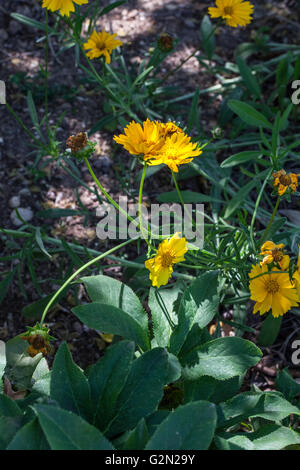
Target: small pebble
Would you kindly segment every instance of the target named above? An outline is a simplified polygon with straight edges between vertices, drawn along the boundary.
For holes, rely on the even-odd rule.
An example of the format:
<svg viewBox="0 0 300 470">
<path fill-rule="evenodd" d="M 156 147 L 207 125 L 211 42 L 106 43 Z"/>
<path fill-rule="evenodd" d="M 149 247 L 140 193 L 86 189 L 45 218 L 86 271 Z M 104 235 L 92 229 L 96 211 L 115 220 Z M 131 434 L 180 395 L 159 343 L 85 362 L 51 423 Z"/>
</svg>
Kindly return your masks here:
<svg viewBox="0 0 300 470">
<path fill-rule="evenodd" d="M 18 210 L 19 213 L 22 218 L 25 222 L 29 222 L 33 217 L 33 212 L 30 207 L 25 208 L 19 207 Z M 14 225 L 18 227 L 22 225 L 23 225 L 24 222 L 19 219 L 16 212 L 16 209 L 14 209 L 11 214 L 10 217 L 11 220 L 13 224 Z"/>
<path fill-rule="evenodd" d="M 18 196 L 14 196 L 10 198 L 9 202 L 9 206 L 12 208 L 18 208 L 20 205 L 20 197 Z"/>
</svg>

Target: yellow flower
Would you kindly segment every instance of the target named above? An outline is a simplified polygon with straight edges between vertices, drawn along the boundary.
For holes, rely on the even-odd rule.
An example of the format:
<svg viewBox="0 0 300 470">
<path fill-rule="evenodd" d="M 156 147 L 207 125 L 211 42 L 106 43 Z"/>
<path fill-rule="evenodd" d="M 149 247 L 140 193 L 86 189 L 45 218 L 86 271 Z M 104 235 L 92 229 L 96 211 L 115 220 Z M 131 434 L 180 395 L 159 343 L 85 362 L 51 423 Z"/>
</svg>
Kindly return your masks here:
<svg viewBox="0 0 300 470">
<path fill-rule="evenodd" d="M 178 166 L 184 164 L 188 163 L 193 160 L 194 157 L 198 156 L 203 152 L 197 146 L 197 144 L 189 141 L 192 139 L 182 132 L 173 132 L 170 136 L 166 137 L 163 146 L 156 151 L 150 155 L 145 155 L 144 158 L 149 166 L 165 164 L 174 172 L 178 172 Z"/>
<path fill-rule="evenodd" d="M 43 0 L 43 2 L 42 7 L 54 12 L 55 11 L 59 10 L 62 15 L 70 16 L 70 12 L 74 12 L 75 10 L 74 3 L 79 5 L 86 4 L 87 4 L 89 0 Z"/>
<path fill-rule="evenodd" d="M 152 285 L 158 287 L 158 288 L 162 285 L 166 285 L 173 271 L 173 264 L 184 261 L 184 254 L 188 251 L 186 237 L 180 238 L 178 231 L 169 239 L 167 239 L 160 243 L 155 257 L 150 259 L 145 262 L 145 266 L 150 272 L 149 278 L 152 282 Z"/>
<path fill-rule="evenodd" d="M 82 45 L 85 50 L 91 49 L 86 55 L 91 59 L 98 58 L 103 54 L 108 65 L 111 61 L 110 56 L 113 50 L 123 44 L 120 40 L 116 39 L 115 40 L 116 34 L 112 34 L 112 35 L 108 33 L 103 30 L 98 33 L 94 30 L 91 35 L 88 41 Z"/>
<path fill-rule="evenodd" d="M 296 288 L 298 295 L 298 300 L 300 303 L 300 245 L 298 245 L 299 254 L 298 255 L 297 269 L 293 276 L 294 284 Z"/>
<path fill-rule="evenodd" d="M 122 145 L 129 153 L 135 155 L 146 154 L 150 154 L 163 145 L 164 142 L 161 134 L 159 125 L 155 122 L 151 121 L 148 119 L 143 122 L 143 128 L 140 124 L 133 121 L 125 127 L 124 134 L 120 134 L 119 136 L 114 136 L 114 140 L 118 143 Z"/>
<path fill-rule="evenodd" d="M 212 18 L 216 18 L 220 17 L 225 19 L 227 25 L 234 27 L 241 26 L 245 26 L 252 21 L 252 15 L 254 7 L 250 2 L 241 0 L 216 0 L 216 7 L 211 7 L 208 9 L 209 13 Z"/>
<path fill-rule="evenodd" d="M 262 246 L 260 255 L 265 257 L 261 263 L 260 262 L 261 266 L 263 266 L 267 264 L 269 264 L 273 262 L 277 263 L 281 268 L 283 270 L 287 270 L 289 266 L 289 262 L 290 260 L 288 255 L 284 255 L 283 249 L 285 244 L 281 244 L 277 245 L 271 241 L 266 241 Z"/>
<path fill-rule="evenodd" d="M 267 266 L 254 265 L 249 275 L 250 279 L 250 285 L 251 299 L 256 301 L 253 312 L 254 314 L 260 311 L 260 316 L 272 309 L 272 315 L 276 318 L 283 315 L 290 310 L 290 307 L 297 306 L 299 301 L 297 292 L 290 280 L 288 273 L 280 273 L 278 269 L 274 268 L 269 273 Z"/>
<path fill-rule="evenodd" d="M 286 192 L 288 188 L 293 192 L 297 192 L 298 182 L 298 177 L 299 175 L 291 173 L 287 174 L 286 173 L 283 169 L 273 173 L 274 182 L 273 183 L 274 187 L 278 186 L 277 191 L 278 189 L 278 195 L 281 196 Z"/>
</svg>

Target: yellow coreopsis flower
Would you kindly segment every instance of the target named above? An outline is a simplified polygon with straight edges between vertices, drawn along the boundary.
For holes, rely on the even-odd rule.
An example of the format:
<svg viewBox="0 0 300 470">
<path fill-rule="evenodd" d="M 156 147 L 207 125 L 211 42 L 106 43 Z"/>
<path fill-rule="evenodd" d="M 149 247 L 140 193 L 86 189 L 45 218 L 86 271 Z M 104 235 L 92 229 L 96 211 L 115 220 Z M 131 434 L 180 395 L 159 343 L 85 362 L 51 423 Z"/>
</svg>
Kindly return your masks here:
<svg viewBox="0 0 300 470">
<path fill-rule="evenodd" d="M 152 166 L 155 165 L 165 164 L 174 172 L 178 172 L 178 166 L 184 164 L 188 163 L 193 160 L 194 157 L 199 156 L 202 152 L 197 145 L 197 143 L 192 143 L 191 138 L 187 136 L 184 132 L 173 132 L 170 136 L 166 137 L 163 146 L 159 148 L 156 152 L 149 155 L 145 155 L 145 159 L 148 165 Z"/>
<path fill-rule="evenodd" d="M 290 260 L 288 255 L 285 255 L 283 249 L 285 244 L 281 244 L 277 245 L 273 242 L 271 241 L 267 241 L 262 245 L 260 255 L 265 257 L 261 263 L 260 262 L 261 266 L 263 266 L 267 264 L 269 264 L 273 262 L 277 263 L 281 268 L 282 270 L 286 270 L 288 269 Z"/>
<path fill-rule="evenodd" d="M 65 16 L 70 16 L 70 12 L 74 12 L 75 10 L 74 3 L 79 5 L 86 4 L 87 4 L 89 0 L 43 0 L 43 2 L 42 7 L 54 12 L 55 11 L 60 10 L 60 13 Z"/>
<path fill-rule="evenodd" d="M 252 15 L 254 7 L 250 2 L 242 0 L 216 0 L 216 7 L 211 7 L 208 9 L 209 13 L 212 18 L 217 18 L 221 17 L 225 20 L 227 25 L 233 27 L 241 26 L 245 26 L 252 21 Z"/>
<path fill-rule="evenodd" d="M 291 192 L 295 192 L 297 191 L 298 183 L 298 177 L 299 175 L 292 173 L 286 174 L 285 170 L 282 169 L 274 173 L 273 174 L 274 181 L 273 183 L 274 187 L 277 187 L 279 197 L 286 193 L 286 192 L 289 188 Z"/>
<path fill-rule="evenodd" d="M 160 243 L 155 257 L 150 259 L 145 262 L 145 266 L 150 272 L 149 278 L 152 282 L 153 286 L 159 287 L 167 284 L 170 277 L 173 271 L 173 265 L 179 262 L 184 261 L 184 254 L 188 251 L 186 237 L 180 238 L 178 231 L 169 239 L 167 239 Z"/>
<path fill-rule="evenodd" d="M 155 122 L 151 121 L 148 119 L 143 122 L 143 126 L 133 121 L 125 127 L 124 134 L 120 134 L 119 136 L 114 136 L 114 140 L 118 143 L 122 145 L 130 154 L 137 155 L 143 154 L 143 155 L 152 153 L 165 143 L 164 142 L 161 134 L 159 125 Z"/>
<path fill-rule="evenodd" d="M 103 30 L 98 33 L 94 30 L 91 35 L 87 42 L 83 44 L 84 49 L 89 50 L 86 55 L 91 59 L 97 58 L 102 55 L 104 56 L 107 64 L 110 64 L 111 60 L 110 56 L 113 50 L 123 44 L 120 40 L 116 39 L 117 34 L 110 34 Z"/>
<path fill-rule="evenodd" d="M 300 245 L 298 245 L 299 254 L 298 255 L 297 269 L 293 276 L 293 280 L 298 294 L 298 300 L 300 303 Z"/>
<path fill-rule="evenodd" d="M 258 312 L 262 315 L 272 309 L 272 315 L 276 318 L 283 315 L 290 310 L 292 306 L 296 307 L 298 305 L 299 299 L 297 292 L 294 286 L 291 282 L 288 273 L 280 273 L 278 269 L 274 268 L 269 273 L 267 266 L 254 265 L 249 275 L 250 279 L 250 285 L 251 299 L 256 302 L 253 312 L 254 314 Z"/>
</svg>

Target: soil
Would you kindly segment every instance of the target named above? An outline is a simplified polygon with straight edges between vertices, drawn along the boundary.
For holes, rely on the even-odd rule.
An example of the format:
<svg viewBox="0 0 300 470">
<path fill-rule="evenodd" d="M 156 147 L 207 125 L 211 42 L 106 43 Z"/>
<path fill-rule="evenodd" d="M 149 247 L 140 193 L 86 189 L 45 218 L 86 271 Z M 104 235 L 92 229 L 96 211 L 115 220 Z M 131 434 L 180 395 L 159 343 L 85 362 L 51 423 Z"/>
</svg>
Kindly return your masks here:
<svg viewBox="0 0 300 470">
<path fill-rule="evenodd" d="M 91 212 L 98 205 L 95 196 L 80 185 L 45 154 L 36 167 L 32 143 L 5 107 L 0 105 L 0 226 L 9 229 L 17 229 L 11 220 L 13 197 L 20 196 L 20 206 L 34 211 L 31 225 L 47 227 L 47 234 L 102 251 L 103 243 L 96 238 L 95 229 L 96 217 L 90 217 L 86 225 L 81 215 L 58 219 L 46 219 L 37 215 L 40 211 L 51 208 L 77 210 L 79 206 L 75 191 L 76 187 L 82 204 Z M 122 49 L 127 63 L 138 64 L 154 45 L 160 32 L 168 32 L 177 42 L 175 52 L 167 58 L 161 74 L 167 74 L 199 46 L 201 21 L 209 3 L 196 0 L 129 0 L 100 19 L 97 27 L 115 32 L 123 42 Z M 43 22 L 46 14 L 39 0 L 2 0 L 0 8 L 0 39 L 2 43 L 0 62 L 0 79 L 6 81 L 7 101 L 30 130 L 34 132 L 26 99 L 27 90 L 33 90 L 39 119 L 44 117 L 43 87 L 39 71 L 45 64 L 43 32 L 19 22 L 10 15 L 18 13 Z M 87 131 L 105 115 L 103 94 L 93 92 L 93 87 L 85 83 L 83 70 L 75 65 L 74 47 L 61 52 L 56 35 L 50 40 L 49 85 L 50 125 L 59 122 L 56 140 L 64 143 L 69 136 L 78 132 Z M 76 319 L 70 310 L 75 302 L 74 293 L 71 293 L 50 312 L 47 319 L 52 335 L 56 337 L 55 348 L 64 340 L 68 343 L 75 361 L 83 368 L 95 362 L 101 355 L 107 343 L 97 332 L 88 328 Z M 98 144 L 93 165 L 104 186 L 115 199 L 127 190 L 132 198 L 136 197 L 136 169 L 130 173 L 128 158 L 113 142 L 114 132 L 107 129 L 95 132 L 90 138 Z M 41 296 L 33 282 L 26 262 L 20 273 L 23 289 L 16 275 L 10 286 L 6 296 L 0 307 L 0 339 L 5 341 L 24 331 L 26 325 L 33 325 L 33 320 L 22 315 L 23 308 Z M 255 3 L 255 31 L 266 26 L 272 41 L 299 43 L 299 24 L 296 19 L 298 1 L 260 1 Z M 271 349 L 266 349 L 263 362 L 248 375 L 248 385 L 255 383 L 262 389 L 273 389 L 276 369 L 291 365 L 284 352 L 285 342 L 292 331 L 299 329 L 299 321 L 289 314 L 284 317 L 282 332 L 277 344 Z M 181 95 L 217 84 L 215 77 L 209 76 L 196 58 L 191 58 L 168 83 L 179 86 Z M 45 258 L 38 260 L 36 264 L 40 290 L 44 296 L 58 289 L 58 281 L 68 270 L 68 260 L 66 256 L 57 255 L 51 262 Z M 240 43 L 250 41 L 255 33 L 252 27 L 234 29 L 220 26 L 217 36 L 217 53 L 228 61 L 233 60 L 234 49 Z M 221 97 L 217 95 L 203 96 L 200 104 L 206 111 L 202 113 L 201 124 L 207 131 L 215 126 Z M 170 189 L 170 177 L 168 171 L 161 171 L 158 179 L 146 180 L 145 193 L 149 196 Z M 206 181 L 195 179 L 183 183 L 182 188 L 205 192 Z M 122 280 L 122 270 L 108 261 L 104 273 Z M 86 185 L 93 188 L 91 177 L 83 165 L 77 166 Z M 0 263 L 0 272 L 6 273 L 15 268 L 18 260 Z M 0 256 L 8 256 L 13 249 L 2 236 Z M 136 259 L 136 248 L 126 249 L 129 259 Z M 86 300 L 85 290 L 81 287 L 77 293 L 79 299 Z M 250 322 L 258 329 L 260 320 L 249 315 Z M 126 179 L 121 179 L 121 164 L 127 169 Z M 24 241 L 10 238 L 10 243 L 24 246 Z M 298 209 L 290 204 L 289 209 Z"/>
</svg>

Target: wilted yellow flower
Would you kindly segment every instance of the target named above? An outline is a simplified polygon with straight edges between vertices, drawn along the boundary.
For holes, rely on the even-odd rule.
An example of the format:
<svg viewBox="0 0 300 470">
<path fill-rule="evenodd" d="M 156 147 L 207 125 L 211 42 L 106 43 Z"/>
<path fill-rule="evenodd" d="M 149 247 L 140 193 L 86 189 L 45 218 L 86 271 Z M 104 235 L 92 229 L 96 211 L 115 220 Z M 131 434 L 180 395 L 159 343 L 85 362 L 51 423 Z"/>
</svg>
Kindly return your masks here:
<svg viewBox="0 0 300 470">
<path fill-rule="evenodd" d="M 298 294 L 298 300 L 300 303 L 300 245 L 298 245 L 299 254 L 298 255 L 297 269 L 293 276 L 293 280 Z"/>
<path fill-rule="evenodd" d="M 250 279 L 250 285 L 251 299 L 256 301 L 253 312 L 254 314 L 258 312 L 262 315 L 272 309 L 272 315 L 276 318 L 283 315 L 290 310 L 292 306 L 297 307 L 299 299 L 297 292 L 290 280 L 288 273 L 280 273 L 278 269 L 274 268 L 269 273 L 267 266 L 254 265 L 249 275 Z"/>
<path fill-rule="evenodd" d="M 152 285 L 158 287 L 158 288 L 162 285 L 166 285 L 173 271 L 173 265 L 182 261 L 184 261 L 184 254 L 188 251 L 186 237 L 180 238 L 178 232 L 177 232 L 169 239 L 167 239 L 160 243 L 155 257 L 150 259 L 145 262 L 145 266 L 150 272 L 149 278 L 152 282 Z"/>
<path fill-rule="evenodd" d="M 110 34 L 103 30 L 98 33 L 94 30 L 91 35 L 88 41 L 82 45 L 85 50 L 91 49 L 86 55 L 91 59 L 98 58 L 103 54 L 108 65 L 111 61 L 110 56 L 113 50 L 123 44 L 120 40 L 116 39 L 117 34 Z"/>
<path fill-rule="evenodd" d="M 202 152 L 197 145 L 197 143 L 192 143 L 190 138 L 185 133 L 181 132 L 173 132 L 170 136 L 165 138 L 165 141 L 162 147 L 161 147 L 155 152 L 150 155 L 146 155 L 145 158 L 146 161 L 149 166 L 165 164 L 174 172 L 178 172 L 178 166 L 184 164 L 188 163 L 193 160 L 194 157 L 199 156 Z"/>
<path fill-rule="evenodd" d="M 274 184 L 273 182 L 274 188 L 278 186 L 277 191 L 278 189 L 278 195 L 284 195 L 288 188 L 293 192 L 297 192 L 298 182 L 298 177 L 299 175 L 292 173 L 286 174 L 285 170 L 282 169 L 274 173 L 273 172 Z"/>
<path fill-rule="evenodd" d="M 20 337 L 28 342 L 29 346 L 27 350 L 28 354 L 32 357 L 36 356 L 40 351 L 45 357 L 49 353 L 51 349 L 50 344 L 50 340 L 56 339 L 49 335 L 49 330 L 46 326 L 42 326 L 38 323 L 33 327 L 26 327 L 27 331 L 23 334 Z"/>
<path fill-rule="evenodd" d="M 267 264 L 269 264 L 273 262 L 277 263 L 281 268 L 283 270 L 287 270 L 289 266 L 289 260 L 290 262 L 289 256 L 284 254 L 283 247 L 284 249 L 284 244 L 281 244 L 277 245 L 271 241 L 266 241 L 262 246 L 260 255 L 265 257 L 261 263 L 260 262 L 261 266 L 263 266 Z"/>
<path fill-rule="evenodd" d="M 254 7 L 250 2 L 241 0 L 216 0 L 216 7 L 211 7 L 208 9 L 209 13 L 212 18 L 221 18 L 225 19 L 227 25 L 234 27 L 241 26 L 245 26 L 252 21 L 252 15 Z"/>
<path fill-rule="evenodd" d="M 163 145 L 164 142 L 161 134 L 160 129 L 156 122 L 151 121 L 148 119 L 143 122 L 143 126 L 133 121 L 125 127 L 124 134 L 120 134 L 119 136 L 114 136 L 114 140 L 118 143 L 122 145 L 129 153 L 135 155 L 146 154 L 150 154 Z"/>
<path fill-rule="evenodd" d="M 89 0 L 43 0 L 43 2 L 42 7 L 54 12 L 55 11 L 60 10 L 61 15 L 70 16 L 70 12 L 74 12 L 75 10 L 74 3 L 79 5 L 86 4 L 87 4 Z"/>
</svg>

